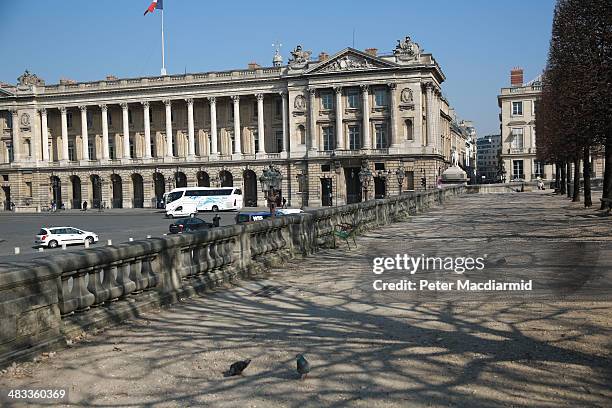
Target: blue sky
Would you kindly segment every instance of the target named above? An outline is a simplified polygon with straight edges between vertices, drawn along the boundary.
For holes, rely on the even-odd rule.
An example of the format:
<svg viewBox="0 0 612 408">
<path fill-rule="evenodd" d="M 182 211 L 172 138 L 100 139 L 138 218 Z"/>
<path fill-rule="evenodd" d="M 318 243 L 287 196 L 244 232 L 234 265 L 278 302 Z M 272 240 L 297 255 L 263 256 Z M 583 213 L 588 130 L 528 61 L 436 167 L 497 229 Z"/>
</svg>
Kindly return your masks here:
<svg viewBox="0 0 612 408">
<path fill-rule="evenodd" d="M 409 35 L 427 52 L 432 52 L 446 75 L 443 91 L 461 118 L 473 120 L 480 135 L 499 132 L 497 97 L 500 87 L 509 85 L 509 71 L 514 66 L 524 67 L 526 81 L 538 75 L 545 65 L 550 36 L 554 0 L 535 0 L 491 1 L 481 0 L 377 1 L 311 0 L 307 2 L 279 1 L 247 1 L 165 0 L 166 63 L 169 73 L 196 72 L 242 68 L 251 60 L 269 66 L 273 53 L 272 43 L 280 39 L 285 62 L 290 49 L 299 43 L 317 55 L 321 50 L 332 54 L 352 44 L 355 29 L 355 49 L 372 47 L 384 51 L 391 51 L 399 38 Z M 103 79 L 109 73 L 121 77 L 158 75 L 161 64 L 158 14 L 142 16 L 151 0 L 0 0 L 0 37 L 2 41 L 0 81 L 12 83 L 27 68 L 52 84 L 63 77 L 82 81 Z"/>
</svg>

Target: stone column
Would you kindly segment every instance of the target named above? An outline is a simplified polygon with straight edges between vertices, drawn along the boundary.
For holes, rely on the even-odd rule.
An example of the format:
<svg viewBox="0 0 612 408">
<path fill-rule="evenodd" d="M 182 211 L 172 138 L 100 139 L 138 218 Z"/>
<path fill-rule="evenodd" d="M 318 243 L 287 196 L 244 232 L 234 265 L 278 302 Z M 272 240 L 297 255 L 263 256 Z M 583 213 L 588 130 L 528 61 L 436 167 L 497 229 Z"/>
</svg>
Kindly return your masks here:
<svg viewBox="0 0 612 408">
<path fill-rule="evenodd" d="M 210 133 L 209 135 L 211 139 L 211 150 L 210 154 L 216 156 L 219 154 L 218 148 L 217 129 L 216 106 L 216 97 L 208 97 L 210 105 Z"/>
<path fill-rule="evenodd" d="M 364 149 L 371 149 L 372 146 L 370 134 L 369 111 L 369 92 L 368 85 L 361 85 L 362 95 L 362 133 L 363 142 L 362 147 Z"/>
<path fill-rule="evenodd" d="M 427 137 L 427 143 L 423 145 L 434 147 L 435 146 L 434 142 L 435 142 L 434 136 L 435 132 L 434 123 L 434 115 L 435 107 L 434 109 L 433 87 L 433 83 L 429 82 L 425 84 L 426 90 L 426 100 L 427 106 L 426 115 L 427 127 L 426 125 Z"/>
<path fill-rule="evenodd" d="M 241 155 L 241 140 L 240 117 L 240 113 L 239 109 L 240 107 L 239 102 L 240 96 L 236 95 L 231 97 L 233 101 L 234 123 L 234 141 L 235 139 L 234 148 L 234 154 Z"/>
<path fill-rule="evenodd" d="M 174 156 L 173 147 L 172 149 L 173 142 L 171 108 L 171 100 L 166 99 L 168 100 L 164 100 L 165 108 L 166 133 L 166 152 L 165 157 L 170 158 Z"/>
<path fill-rule="evenodd" d="M 42 154 L 42 158 L 44 162 L 49 161 L 50 156 L 48 138 L 48 129 L 47 112 L 45 108 L 41 108 L 39 111 L 41 115 L 41 132 Z"/>
<path fill-rule="evenodd" d="M 188 158 L 193 159 L 195 156 L 195 146 L 194 125 L 194 121 L 193 100 L 191 97 L 186 99 L 188 114 Z"/>
<path fill-rule="evenodd" d="M 149 160 L 152 156 L 151 145 L 150 118 L 150 104 L 147 100 L 142 102 L 143 108 L 144 130 L 144 158 Z"/>
<path fill-rule="evenodd" d="M 128 103 L 121 103 L 120 105 L 122 109 L 123 139 L 123 159 L 130 159 L 131 155 L 130 154 L 129 131 L 129 120 Z"/>
<path fill-rule="evenodd" d="M 392 82 L 388 84 L 390 96 L 390 103 L 389 107 L 390 111 L 390 140 L 390 147 L 398 148 L 400 144 L 400 138 L 397 129 L 397 111 L 398 105 L 396 92 L 397 84 Z"/>
<path fill-rule="evenodd" d="M 87 114 L 87 107 L 84 105 L 80 105 L 79 108 L 81 112 L 81 126 L 82 148 L 82 160 L 86 161 L 90 160 L 89 153 L 88 145 L 89 145 L 88 137 Z"/>
<path fill-rule="evenodd" d="M 99 106 L 101 110 L 102 134 L 102 160 L 109 160 L 109 147 L 108 124 L 108 119 L 107 104 L 100 104 Z"/>
<path fill-rule="evenodd" d="M 62 148 L 62 161 L 66 162 L 69 160 L 68 145 L 68 137 L 67 114 L 67 107 L 60 107 L 61 119 L 61 126 Z"/>
<path fill-rule="evenodd" d="M 289 147 L 289 143 L 288 120 L 288 101 L 287 103 L 288 93 L 285 91 L 280 92 L 282 103 L 282 128 L 283 136 L 282 134 L 283 139 L 282 152 L 286 153 Z"/>
<path fill-rule="evenodd" d="M 342 94 L 342 87 L 337 86 L 333 88 L 335 92 L 336 124 L 336 147 L 339 149 L 345 149 L 345 144 L 343 132 L 343 117 Z"/>
<path fill-rule="evenodd" d="M 264 99 L 264 94 L 256 94 L 257 100 L 258 124 L 258 135 L 259 143 L 257 153 L 260 154 L 265 154 L 265 141 L 264 118 L 264 107 L 263 103 Z"/>
<path fill-rule="evenodd" d="M 310 146 L 307 146 L 312 150 L 319 150 L 318 140 L 317 135 L 317 127 L 316 123 L 317 119 L 316 100 L 316 88 L 308 88 L 309 96 L 309 126 L 310 124 L 309 134 Z"/>
<path fill-rule="evenodd" d="M 12 121 L 12 138 L 13 158 L 13 162 L 18 163 L 21 158 L 20 151 L 21 151 L 20 147 L 19 138 L 19 128 L 18 113 L 17 109 L 11 109 Z"/>
</svg>

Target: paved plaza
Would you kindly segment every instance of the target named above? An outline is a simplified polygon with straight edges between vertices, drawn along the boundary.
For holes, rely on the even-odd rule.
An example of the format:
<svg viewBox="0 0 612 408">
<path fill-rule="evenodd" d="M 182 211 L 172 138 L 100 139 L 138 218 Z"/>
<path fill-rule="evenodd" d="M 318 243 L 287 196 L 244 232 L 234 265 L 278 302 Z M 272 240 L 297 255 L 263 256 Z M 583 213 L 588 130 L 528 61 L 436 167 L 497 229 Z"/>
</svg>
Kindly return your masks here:
<svg viewBox="0 0 612 408">
<path fill-rule="evenodd" d="M 106 330 L 83 335 L 66 349 L 40 356 L 38 361 L 18 364 L 0 374 L 0 388 L 69 388 L 71 403 L 104 407 L 127 406 L 301 407 L 435 407 L 458 406 L 481 407 L 610 407 L 612 375 L 611 340 L 612 218 L 547 192 L 506 194 L 463 195 L 424 214 L 368 232 L 357 238 L 357 248 L 348 249 L 344 243 L 274 269 L 262 280 L 240 282 L 239 286 L 184 301 Z M 371 288 L 375 279 L 415 278 L 433 279 L 433 275 L 409 276 L 400 270 L 376 275 L 372 271 L 373 258 L 405 253 L 429 256 L 457 257 L 462 256 L 485 257 L 485 269 L 473 279 L 534 280 L 531 293 L 376 292 Z M 314 367 L 306 380 L 297 380 L 295 355 L 302 352 Z M 253 359 L 243 376 L 226 378 L 222 375 L 235 360 Z"/>
</svg>

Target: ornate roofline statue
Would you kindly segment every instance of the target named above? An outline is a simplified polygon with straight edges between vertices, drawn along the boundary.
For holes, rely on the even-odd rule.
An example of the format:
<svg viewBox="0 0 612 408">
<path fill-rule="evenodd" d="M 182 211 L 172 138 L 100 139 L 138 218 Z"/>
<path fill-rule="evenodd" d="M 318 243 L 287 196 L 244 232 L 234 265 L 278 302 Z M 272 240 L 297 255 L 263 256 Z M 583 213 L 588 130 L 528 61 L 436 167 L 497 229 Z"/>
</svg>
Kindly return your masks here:
<svg viewBox="0 0 612 408">
<path fill-rule="evenodd" d="M 31 73 L 26 69 L 22 75 L 18 77 L 18 85 L 43 85 L 45 84 L 44 80 L 41 79 L 37 77 L 37 75 Z"/>
<path fill-rule="evenodd" d="M 421 50 L 419 45 L 415 42 L 411 40 L 410 36 L 406 36 L 403 40 L 397 40 L 398 43 L 393 51 L 395 56 L 397 60 L 404 61 L 414 60 L 419 58 Z"/>
<path fill-rule="evenodd" d="M 295 49 L 290 52 L 292 56 L 288 62 L 290 68 L 295 69 L 299 69 L 305 67 L 310 59 L 312 52 L 303 50 L 301 45 L 297 45 Z"/>
</svg>

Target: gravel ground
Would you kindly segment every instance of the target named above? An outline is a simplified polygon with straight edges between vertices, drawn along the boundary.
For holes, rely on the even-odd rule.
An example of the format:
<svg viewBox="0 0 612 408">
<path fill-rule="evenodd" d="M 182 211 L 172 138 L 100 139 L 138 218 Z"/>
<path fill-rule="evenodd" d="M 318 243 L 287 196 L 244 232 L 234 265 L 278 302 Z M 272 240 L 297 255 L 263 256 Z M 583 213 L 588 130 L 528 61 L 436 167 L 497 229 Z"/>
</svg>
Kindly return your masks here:
<svg viewBox="0 0 612 408">
<path fill-rule="evenodd" d="M 548 193 L 535 193 L 465 195 L 427 213 L 368 233 L 358 238 L 358 248 L 349 250 L 343 243 L 336 250 L 325 250 L 305 260 L 296 259 L 259 281 L 243 281 L 239 286 L 184 301 L 104 331 L 84 334 L 63 350 L 42 355 L 36 361 L 14 365 L 0 374 L 0 389 L 69 388 L 69 404 L 105 407 L 131 406 L 294 407 L 610 407 L 612 402 L 611 325 L 612 217 L 600 217 L 597 212 Z M 372 291 L 372 257 L 408 253 L 431 255 L 488 254 L 486 270 L 496 279 L 533 278 L 535 288 L 532 294 L 478 293 L 458 296 L 448 293 L 381 293 Z M 314 368 L 308 378 L 299 381 L 295 368 L 295 355 L 303 352 Z M 225 378 L 223 374 L 234 361 L 248 358 L 253 360 L 242 376 Z M 20 406 L 13 401 L 6 401 L 4 406 Z M 38 405 L 52 405 L 39 400 Z"/>
</svg>

